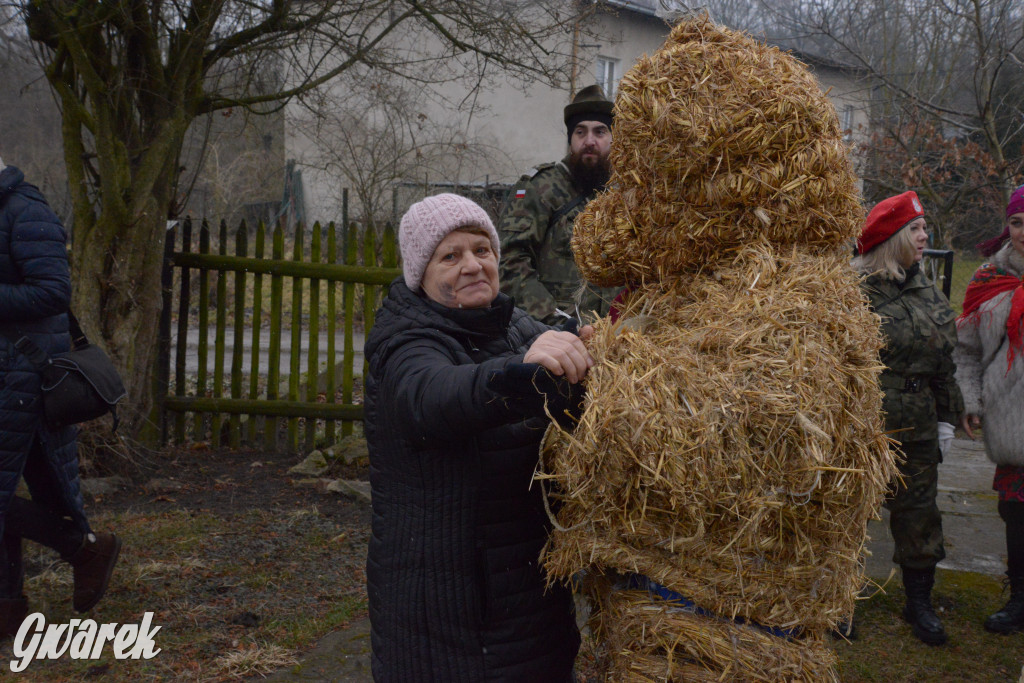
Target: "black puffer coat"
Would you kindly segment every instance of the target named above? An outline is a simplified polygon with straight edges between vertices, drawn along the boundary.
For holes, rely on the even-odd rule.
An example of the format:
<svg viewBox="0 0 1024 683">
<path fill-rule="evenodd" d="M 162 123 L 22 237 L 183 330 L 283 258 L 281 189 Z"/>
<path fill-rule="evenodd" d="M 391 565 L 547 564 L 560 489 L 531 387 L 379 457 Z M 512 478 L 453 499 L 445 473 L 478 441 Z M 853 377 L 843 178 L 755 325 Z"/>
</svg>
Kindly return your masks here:
<svg viewBox="0 0 1024 683">
<path fill-rule="evenodd" d="M 24 356 L 15 351 L 11 336 L 27 335 L 47 353 L 59 353 L 70 348 L 67 312 L 70 299 L 70 281 L 65 230 L 36 187 L 25 183 L 22 171 L 9 166 L 0 171 L 0 327 L 5 334 L 0 334 L 0 533 L 9 502 L 21 477 L 33 442 L 38 440 L 44 467 L 38 469 L 41 475 L 28 480 L 33 500 L 75 520 L 84 533 L 88 531 L 79 482 L 75 427 L 68 427 L 57 431 L 46 429 L 42 422 L 40 375 Z"/>
<path fill-rule="evenodd" d="M 379 312 L 365 349 L 370 365 L 365 398 L 365 427 L 370 450 L 373 520 L 367 571 L 372 631 L 373 673 L 377 681 L 467 681 L 568 681 L 579 644 L 571 595 L 563 586 L 547 587 L 538 559 L 550 527 L 538 485 L 530 484 L 547 420 L 538 401 L 501 396 L 488 386 L 495 373 L 521 360 L 530 343 L 546 329 L 500 294 L 490 309 L 451 310 L 411 292 L 399 277 Z"/>
</svg>

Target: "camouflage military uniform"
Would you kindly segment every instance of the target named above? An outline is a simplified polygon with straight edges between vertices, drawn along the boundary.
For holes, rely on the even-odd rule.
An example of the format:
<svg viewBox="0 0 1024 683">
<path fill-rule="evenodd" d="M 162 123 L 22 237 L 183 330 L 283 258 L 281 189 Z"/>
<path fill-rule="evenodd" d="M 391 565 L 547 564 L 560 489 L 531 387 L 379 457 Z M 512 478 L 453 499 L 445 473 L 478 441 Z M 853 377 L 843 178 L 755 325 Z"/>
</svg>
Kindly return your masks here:
<svg viewBox="0 0 1024 683">
<path fill-rule="evenodd" d="M 945 557 L 940 515 L 936 502 L 938 464 L 941 460 L 937 437 L 937 421 L 957 424 L 963 411 L 963 399 L 954 378 L 955 366 L 951 356 L 956 343 L 955 314 L 942 294 L 918 269 L 912 269 L 904 285 L 877 275 L 869 276 L 862 285 L 875 312 L 881 316 L 886 343 L 880 358 L 886 367 L 881 376 L 886 428 L 899 443 L 906 460 L 900 467 L 905 485 L 895 486 L 885 504 L 890 512 L 890 525 L 895 544 L 893 562 L 912 569 L 930 569 Z"/>
<path fill-rule="evenodd" d="M 556 308 L 575 315 L 581 280 L 570 245 L 574 219 L 591 197 L 580 197 L 572 182 L 570 173 L 564 161 L 539 166 L 534 173 L 523 176 L 510 192 L 498 224 L 498 230 L 501 237 L 501 260 L 500 277 L 503 292 L 515 298 L 517 304 L 535 318 L 549 324 L 558 324 L 566 320 L 555 312 Z M 604 316 L 617 290 L 595 288 L 587 286 L 580 295 L 578 301 L 580 313 L 585 316 L 589 311 Z"/>
</svg>

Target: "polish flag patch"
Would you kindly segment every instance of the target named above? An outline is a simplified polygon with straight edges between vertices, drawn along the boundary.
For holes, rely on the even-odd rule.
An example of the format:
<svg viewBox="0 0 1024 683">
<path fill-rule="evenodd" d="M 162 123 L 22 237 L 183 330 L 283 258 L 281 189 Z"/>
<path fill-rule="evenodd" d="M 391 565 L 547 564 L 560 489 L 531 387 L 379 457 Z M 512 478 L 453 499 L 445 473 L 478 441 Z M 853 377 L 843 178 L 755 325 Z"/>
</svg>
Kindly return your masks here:
<svg viewBox="0 0 1024 683">
<path fill-rule="evenodd" d="M 516 191 L 515 196 L 516 199 L 521 199 L 525 197 L 526 191 L 525 189 L 520 189 Z"/>
</svg>

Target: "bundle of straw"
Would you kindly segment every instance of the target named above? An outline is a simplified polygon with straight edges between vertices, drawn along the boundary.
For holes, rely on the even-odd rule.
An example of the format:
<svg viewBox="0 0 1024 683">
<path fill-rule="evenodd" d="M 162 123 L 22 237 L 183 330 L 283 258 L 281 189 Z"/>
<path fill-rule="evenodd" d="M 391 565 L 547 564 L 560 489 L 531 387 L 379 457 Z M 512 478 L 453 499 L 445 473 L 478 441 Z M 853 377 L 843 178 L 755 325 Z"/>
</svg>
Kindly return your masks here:
<svg viewBox="0 0 1024 683">
<path fill-rule="evenodd" d="M 593 566 L 643 573 L 720 615 L 739 616 L 768 626 L 826 628 L 852 613 L 868 519 L 875 515 L 896 466 L 881 424 L 878 352 L 882 343 L 876 316 L 869 310 L 845 255 L 824 256 L 793 248 L 783 256 L 762 243 L 742 249 L 734 264 L 664 290 L 650 287 L 632 292 L 623 303 L 623 322 L 599 321 L 588 349 L 599 363 L 589 371 L 587 407 L 575 433 L 552 432 L 545 444 L 545 479 L 553 480 L 552 496 L 561 499 L 558 523 L 567 530 L 554 533 L 545 562 L 553 576 L 566 577 Z"/>
<path fill-rule="evenodd" d="M 639 61 L 621 80 L 615 106 L 615 126 L 611 157 L 611 190 L 597 197 L 577 219 L 572 245 L 581 274 L 596 285 L 613 286 L 644 281 L 659 282 L 727 260 L 753 236 L 761 236 L 777 246 L 835 247 L 855 237 L 863 219 L 856 182 L 834 108 L 806 67 L 792 56 L 712 23 L 705 15 L 674 27 L 663 48 Z"/>
<path fill-rule="evenodd" d="M 581 272 L 599 285 L 630 283 L 618 323 L 600 320 L 588 348 L 598 364 L 588 372 L 586 412 L 572 434 L 552 429 L 544 443 L 541 478 L 557 505 L 557 525 L 542 559 L 553 581 L 606 573 L 641 574 L 695 605 L 696 613 L 670 606 L 653 594 L 624 591 L 599 582 L 592 590 L 614 675 L 626 680 L 834 680 L 833 659 L 822 634 L 852 614 L 855 595 L 861 586 L 867 521 L 875 516 L 896 469 L 895 456 L 883 431 L 879 374 L 880 328 L 849 264 L 849 242 L 864 218 L 834 110 L 806 68 L 790 56 L 710 23 L 705 15 L 676 26 L 664 48 L 642 61 L 624 78 L 617 101 L 611 189 L 592 201 L 576 221 L 573 245 Z M 800 634 L 788 640 L 758 627 Z"/>
<path fill-rule="evenodd" d="M 607 594 L 607 599 L 598 612 L 598 629 L 604 629 L 607 647 L 620 655 L 613 658 L 609 679 L 635 681 L 678 681 L 754 683 L 802 682 L 809 683 L 830 683 L 838 680 L 833 670 L 836 658 L 822 637 L 809 635 L 790 640 L 767 633 L 753 626 L 704 618 L 660 600 L 652 600 L 646 592 L 619 591 Z"/>
</svg>

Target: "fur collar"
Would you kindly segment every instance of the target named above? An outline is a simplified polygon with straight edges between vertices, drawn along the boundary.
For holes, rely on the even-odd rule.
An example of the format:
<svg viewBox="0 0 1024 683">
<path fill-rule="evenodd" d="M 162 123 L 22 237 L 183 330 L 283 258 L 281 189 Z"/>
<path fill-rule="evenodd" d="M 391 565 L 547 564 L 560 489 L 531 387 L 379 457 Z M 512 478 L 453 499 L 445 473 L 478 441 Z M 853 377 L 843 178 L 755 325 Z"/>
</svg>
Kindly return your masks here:
<svg viewBox="0 0 1024 683">
<path fill-rule="evenodd" d="M 992 257 L 990 262 L 998 268 L 1016 277 L 1021 277 L 1024 273 L 1024 258 L 1013 247 L 1012 243 L 1008 242 L 996 253 Z"/>
</svg>

